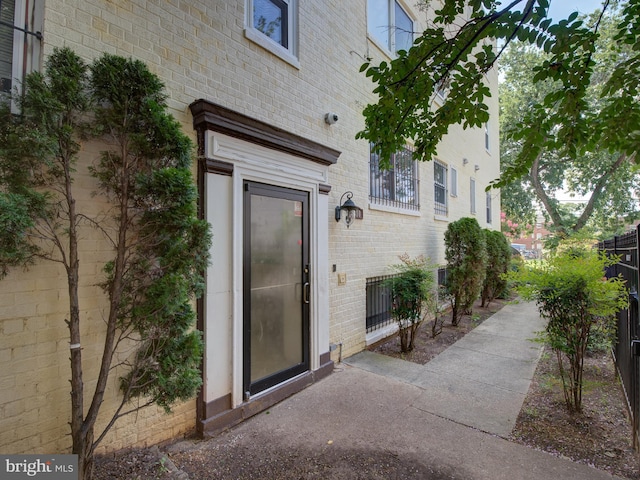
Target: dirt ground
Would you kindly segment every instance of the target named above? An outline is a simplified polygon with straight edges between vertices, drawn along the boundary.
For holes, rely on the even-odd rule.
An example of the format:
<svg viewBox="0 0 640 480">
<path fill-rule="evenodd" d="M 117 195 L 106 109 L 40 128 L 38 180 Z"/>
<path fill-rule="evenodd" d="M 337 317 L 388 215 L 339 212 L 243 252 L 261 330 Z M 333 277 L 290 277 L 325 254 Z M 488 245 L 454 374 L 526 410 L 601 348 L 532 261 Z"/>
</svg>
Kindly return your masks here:
<svg viewBox="0 0 640 480">
<path fill-rule="evenodd" d="M 443 325 L 441 333 L 434 337 L 432 335 L 432 329 L 433 321 L 423 323 L 418 331 L 413 351 L 406 353 L 400 353 L 400 342 L 397 336 L 389 338 L 370 346 L 368 350 L 420 364 L 425 364 L 467 333 L 503 307 L 509 300 L 496 299 L 486 307 L 480 307 L 480 301 L 476 302 L 472 310 L 472 314 L 463 316 L 456 327 L 451 326 L 451 312 L 445 312 L 438 320 Z"/>
<path fill-rule="evenodd" d="M 555 358 L 550 352 L 545 352 L 538 366 L 530 389 L 510 439 L 515 442 L 600 469 L 630 480 L 640 479 L 640 455 L 631 449 L 631 429 L 624 398 L 610 354 L 604 353 L 591 356 L 585 361 L 585 386 L 583 398 L 584 414 L 572 416 L 566 413 Z M 358 452 L 344 451 L 320 460 L 310 452 L 296 452 L 292 457 L 269 448 L 269 441 L 252 443 L 261 446 L 264 452 L 238 452 L 233 445 L 218 445 L 215 452 L 207 452 L 216 456 L 216 466 L 212 469 L 210 460 L 206 462 L 193 451 L 183 451 L 174 447 L 128 450 L 100 457 L 96 461 L 95 479 L 164 480 L 182 478 L 174 469 L 174 465 L 193 479 L 236 479 L 240 478 L 305 479 L 326 478 L 326 473 L 343 468 L 346 476 L 340 478 L 397 479 L 424 478 L 432 479 L 457 478 L 454 472 L 416 471 L 413 466 L 390 454 L 388 458 L 366 457 Z M 424 324 L 419 331 L 414 351 L 401 355 L 397 336 L 369 347 L 373 351 L 422 364 L 426 363 L 502 307 L 507 301 L 495 300 L 487 309 L 475 304 L 472 315 L 464 316 L 457 327 L 452 327 L 448 315 L 441 334 L 433 339 L 430 325 Z M 161 460 L 164 455 L 171 461 Z"/>
<path fill-rule="evenodd" d="M 632 431 L 625 400 L 610 353 L 605 352 L 589 355 L 584 361 L 583 414 L 570 415 L 565 407 L 556 355 L 546 349 L 539 363 L 533 381 L 510 439 L 518 443 L 598 468 L 627 479 L 640 479 L 640 455 L 632 449 Z"/>
</svg>

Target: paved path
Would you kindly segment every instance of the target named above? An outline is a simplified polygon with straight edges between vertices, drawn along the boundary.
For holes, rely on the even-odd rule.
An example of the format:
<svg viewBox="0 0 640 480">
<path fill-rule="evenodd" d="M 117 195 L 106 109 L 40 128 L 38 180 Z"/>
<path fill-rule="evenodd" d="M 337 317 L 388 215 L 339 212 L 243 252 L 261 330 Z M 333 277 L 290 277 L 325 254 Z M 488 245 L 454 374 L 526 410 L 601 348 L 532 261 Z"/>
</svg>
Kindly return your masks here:
<svg viewBox="0 0 640 480">
<path fill-rule="evenodd" d="M 228 464 L 242 462 L 244 478 L 368 480 L 372 479 L 469 480 L 609 480 L 616 478 L 605 472 L 505 440 L 513 427 L 535 369 L 540 352 L 539 345 L 529 341 L 544 327 L 533 304 L 522 303 L 507 306 L 427 364 L 422 366 L 366 352 L 355 355 L 337 366 L 333 374 L 230 430 L 205 442 L 184 441 L 172 446 L 171 451 L 193 453 L 210 473 L 209 478 L 239 478 L 213 474 Z M 173 478 L 187 478 L 177 471 Z"/>
<path fill-rule="evenodd" d="M 544 321 L 540 318 L 535 303 L 522 303 L 506 304 L 502 309 L 425 365 L 420 365 L 368 351 L 362 352 L 344 360 L 347 364 L 376 374 L 394 378 L 420 388 L 424 392 L 414 404 L 416 408 L 443 418 L 493 434 L 505 437 L 512 431 L 526 395 L 542 349 L 542 345 L 533 341 L 536 332 L 544 329 Z"/>
</svg>

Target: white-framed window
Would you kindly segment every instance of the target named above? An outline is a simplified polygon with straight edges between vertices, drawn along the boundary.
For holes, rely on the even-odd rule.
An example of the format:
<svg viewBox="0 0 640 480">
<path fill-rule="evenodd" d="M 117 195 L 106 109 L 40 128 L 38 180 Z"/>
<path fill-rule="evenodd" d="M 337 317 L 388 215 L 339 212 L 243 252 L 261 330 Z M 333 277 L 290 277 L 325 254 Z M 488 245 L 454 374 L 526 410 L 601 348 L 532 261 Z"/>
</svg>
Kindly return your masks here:
<svg viewBox="0 0 640 480">
<path fill-rule="evenodd" d="M 298 53 L 297 49 L 298 43 L 298 0 L 246 0 L 245 36 L 281 58 L 299 68 Z"/>
<path fill-rule="evenodd" d="M 449 85 L 450 83 L 448 79 L 442 79 L 436 84 L 434 88 L 435 92 L 435 98 L 440 104 L 447 98 L 449 91 Z"/>
<path fill-rule="evenodd" d="M 457 197 L 458 193 L 458 179 L 457 170 L 455 167 L 451 167 L 450 172 L 450 196 L 453 197 Z"/>
<path fill-rule="evenodd" d="M 14 92 L 16 88 L 20 89 L 24 76 L 39 68 L 40 64 L 43 0 L 0 0 L 0 95 Z"/>
<path fill-rule="evenodd" d="M 367 0 L 367 21 L 369 34 L 376 42 L 390 52 L 394 53 L 403 50 L 409 50 L 413 43 L 414 37 L 414 33 L 413 20 L 400 4 L 397 0 Z"/>
<path fill-rule="evenodd" d="M 475 215 L 476 211 L 476 183 L 474 178 L 470 178 L 470 213 Z"/>
<path fill-rule="evenodd" d="M 489 124 L 485 122 L 484 127 L 484 132 L 485 150 L 490 153 L 490 137 Z"/>
<path fill-rule="evenodd" d="M 492 222 L 492 199 L 491 194 L 488 190 L 486 193 L 486 220 L 487 224 L 491 224 Z"/>
<path fill-rule="evenodd" d="M 447 204 L 447 176 L 448 172 L 446 164 L 434 159 L 434 197 L 435 215 L 447 215 L 448 211 Z"/>
<path fill-rule="evenodd" d="M 379 168 L 380 157 L 371 143 L 370 148 L 370 191 L 369 198 L 372 203 L 405 209 L 414 210 L 419 210 L 418 169 L 417 161 L 413 159 L 413 153 L 410 148 L 406 148 L 394 154 L 390 160 L 390 168 L 385 170 Z"/>
</svg>

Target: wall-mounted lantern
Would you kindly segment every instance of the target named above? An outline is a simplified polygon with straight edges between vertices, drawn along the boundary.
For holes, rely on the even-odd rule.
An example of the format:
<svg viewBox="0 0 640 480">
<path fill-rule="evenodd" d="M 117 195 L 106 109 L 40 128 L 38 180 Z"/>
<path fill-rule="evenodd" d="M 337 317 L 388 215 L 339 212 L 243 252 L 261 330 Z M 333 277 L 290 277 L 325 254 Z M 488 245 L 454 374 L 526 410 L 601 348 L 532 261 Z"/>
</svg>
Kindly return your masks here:
<svg viewBox="0 0 640 480">
<path fill-rule="evenodd" d="M 348 228 L 355 218 L 356 216 L 356 211 L 359 209 L 352 200 L 353 194 L 351 191 L 346 191 L 341 197 L 339 203 L 340 205 L 335 207 L 335 218 L 338 223 L 341 218 L 341 214 L 344 209 L 345 212 L 345 222 Z M 346 199 L 343 204 L 343 199 L 346 195 Z"/>
</svg>

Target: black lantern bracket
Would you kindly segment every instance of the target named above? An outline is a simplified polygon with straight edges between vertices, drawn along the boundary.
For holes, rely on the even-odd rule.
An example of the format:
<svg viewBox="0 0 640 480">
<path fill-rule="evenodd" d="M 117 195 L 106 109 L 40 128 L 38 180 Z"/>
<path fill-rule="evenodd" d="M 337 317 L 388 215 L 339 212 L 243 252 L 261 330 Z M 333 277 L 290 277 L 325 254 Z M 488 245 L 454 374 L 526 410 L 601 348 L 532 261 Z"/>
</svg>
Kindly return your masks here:
<svg viewBox="0 0 640 480">
<path fill-rule="evenodd" d="M 345 218 L 344 220 L 348 229 L 356 216 L 356 212 L 360 209 L 356 205 L 352 200 L 353 194 L 351 191 L 347 191 L 340 196 L 339 206 L 335 206 L 335 219 L 338 223 L 341 220 L 342 212 L 345 211 Z M 346 196 L 346 200 L 342 201 Z"/>
</svg>

